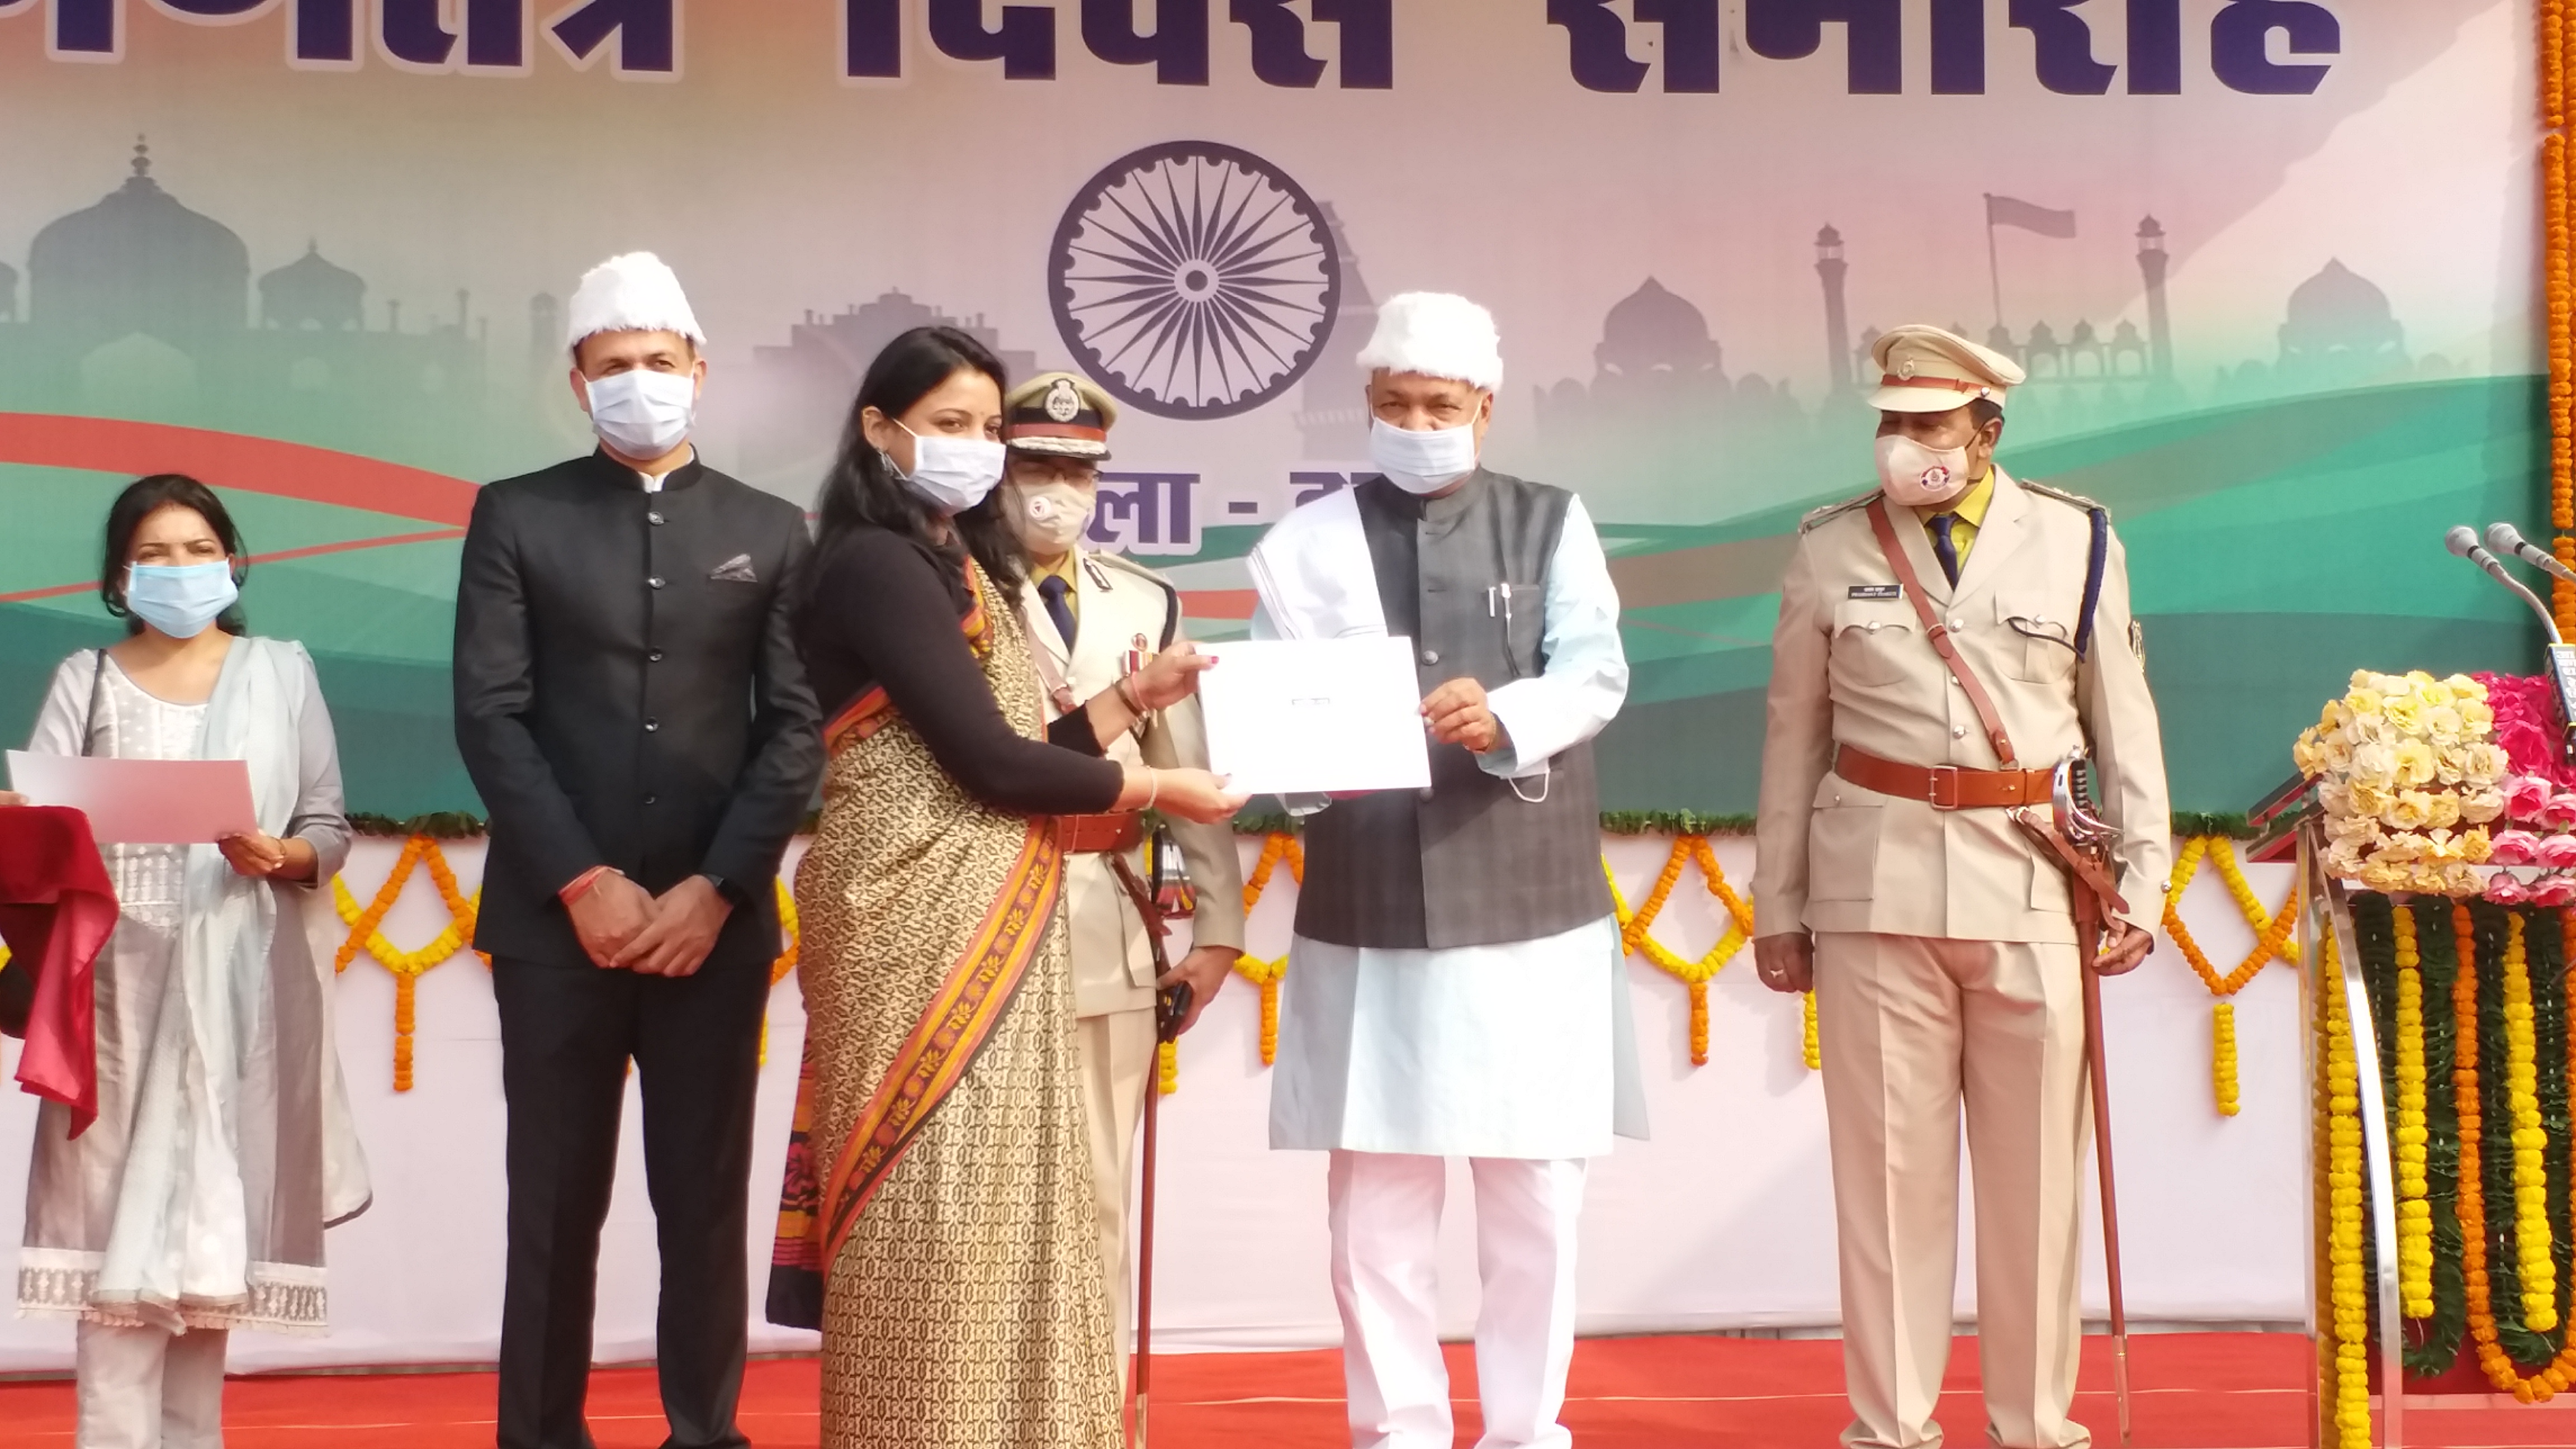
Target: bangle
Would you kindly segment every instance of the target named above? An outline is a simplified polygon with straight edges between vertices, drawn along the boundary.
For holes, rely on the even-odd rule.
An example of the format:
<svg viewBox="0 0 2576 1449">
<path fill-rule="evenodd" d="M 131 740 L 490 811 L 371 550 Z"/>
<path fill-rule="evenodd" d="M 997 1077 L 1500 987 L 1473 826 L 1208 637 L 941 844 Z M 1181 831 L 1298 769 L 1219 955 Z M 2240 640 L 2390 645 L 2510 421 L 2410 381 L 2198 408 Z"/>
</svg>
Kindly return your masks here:
<svg viewBox="0 0 2576 1449">
<path fill-rule="evenodd" d="M 1148 766 L 1146 770 L 1149 781 L 1149 797 L 1138 809 L 1153 809 L 1159 797 L 1159 770 Z"/>
<path fill-rule="evenodd" d="M 1120 677 L 1114 687 L 1123 703 L 1140 719 L 1150 713 L 1142 703 L 1133 683 L 1134 674 L 1125 674 Z"/>
</svg>

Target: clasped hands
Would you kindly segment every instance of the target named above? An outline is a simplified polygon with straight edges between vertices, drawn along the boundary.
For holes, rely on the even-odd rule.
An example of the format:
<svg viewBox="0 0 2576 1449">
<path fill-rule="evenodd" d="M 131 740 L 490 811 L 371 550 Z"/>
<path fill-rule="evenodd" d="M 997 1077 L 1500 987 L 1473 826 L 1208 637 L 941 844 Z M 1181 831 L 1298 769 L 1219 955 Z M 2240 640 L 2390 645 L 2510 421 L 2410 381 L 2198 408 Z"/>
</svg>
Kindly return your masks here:
<svg viewBox="0 0 2576 1449">
<path fill-rule="evenodd" d="M 657 897 L 621 874 L 606 871 L 567 907 L 580 944 L 594 964 L 603 969 L 626 969 L 644 975 L 687 977 L 700 970 L 733 906 L 705 876 L 693 874 Z"/>
</svg>

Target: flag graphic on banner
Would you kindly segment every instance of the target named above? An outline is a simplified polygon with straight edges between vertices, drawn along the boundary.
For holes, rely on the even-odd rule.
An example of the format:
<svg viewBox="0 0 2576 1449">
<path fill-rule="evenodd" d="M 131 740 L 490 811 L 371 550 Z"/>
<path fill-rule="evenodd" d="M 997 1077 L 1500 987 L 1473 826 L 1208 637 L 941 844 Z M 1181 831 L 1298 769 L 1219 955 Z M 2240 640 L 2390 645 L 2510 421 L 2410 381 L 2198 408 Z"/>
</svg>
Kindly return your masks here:
<svg viewBox="0 0 2576 1449">
<path fill-rule="evenodd" d="M 1985 194 L 1988 227 L 2008 226 L 2054 238 L 2071 239 L 2077 235 L 2075 211 L 2053 210 L 2010 197 Z"/>
</svg>

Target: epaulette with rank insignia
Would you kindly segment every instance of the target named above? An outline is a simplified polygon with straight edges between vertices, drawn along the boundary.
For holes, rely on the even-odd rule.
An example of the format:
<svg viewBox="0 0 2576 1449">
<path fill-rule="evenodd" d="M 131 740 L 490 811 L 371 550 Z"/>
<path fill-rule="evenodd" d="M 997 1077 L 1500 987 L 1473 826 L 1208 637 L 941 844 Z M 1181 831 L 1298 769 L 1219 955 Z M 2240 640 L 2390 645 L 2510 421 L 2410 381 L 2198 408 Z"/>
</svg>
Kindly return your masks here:
<svg viewBox="0 0 2576 1449">
<path fill-rule="evenodd" d="M 1158 572 L 1121 554 L 1103 551 L 1087 553 L 1085 558 L 1094 564 L 1132 575 L 1162 590 L 1166 601 L 1165 623 L 1158 648 L 1168 648 L 1177 632 L 1180 611 L 1177 588 Z"/>
<path fill-rule="evenodd" d="M 2015 479 L 2025 491 L 2057 500 L 2089 513 L 2099 511 L 2107 514 L 2107 506 L 2094 499 L 2043 483 L 2025 479 Z"/>
<path fill-rule="evenodd" d="M 1800 533 L 1810 531 L 1828 519 L 1848 511 L 1865 506 L 1871 498 L 1878 496 L 1878 490 L 1874 489 L 1850 499 L 1813 510 L 1802 517 L 1799 527 Z"/>
</svg>

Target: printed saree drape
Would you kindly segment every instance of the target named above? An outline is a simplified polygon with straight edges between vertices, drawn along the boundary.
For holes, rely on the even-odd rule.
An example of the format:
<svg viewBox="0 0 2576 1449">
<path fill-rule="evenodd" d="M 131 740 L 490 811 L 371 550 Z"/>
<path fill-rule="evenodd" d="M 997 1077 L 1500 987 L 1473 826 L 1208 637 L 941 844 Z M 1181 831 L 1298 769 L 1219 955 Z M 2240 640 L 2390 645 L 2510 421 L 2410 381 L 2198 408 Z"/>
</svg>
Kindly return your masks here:
<svg viewBox="0 0 2576 1449">
<path fill-rule="evenodd" d="M 770 1317 L 823 1330 L 822 1441 L 826 1449 L 900 1444 L 928 1449 L 1116 1449 L 1122 1391 L 1099 1260 L 1064 930 L 1056 908 L 1063 869 L 1050 822 L 988 810 L 949 777 L 881 691 L 871 691 L 830 723 L 822 821 L 795 883 L 802 934 L 799 973 L 810 1019 L 770 1297 Z M 977 570 L 965 630 L 1006 719 L 1024 735 L 1043 734 L 1039 694 L 1021 621 Z"/>
</svg>

